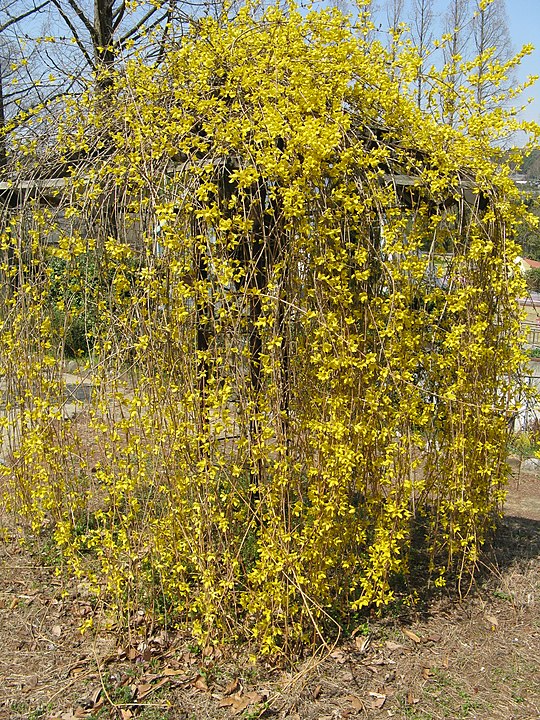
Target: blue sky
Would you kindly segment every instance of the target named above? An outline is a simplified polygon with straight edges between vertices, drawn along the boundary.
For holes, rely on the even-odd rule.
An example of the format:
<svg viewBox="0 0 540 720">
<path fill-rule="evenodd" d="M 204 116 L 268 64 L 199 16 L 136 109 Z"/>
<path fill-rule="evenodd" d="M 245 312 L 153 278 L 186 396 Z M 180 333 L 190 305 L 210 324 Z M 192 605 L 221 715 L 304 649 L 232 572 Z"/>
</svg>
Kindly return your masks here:
<svg viewBox="0 0 540 720">
<path fill-rule="evenodd" d="M 505 5 L 514 53 L 519 51 L 526 44 L 533 44 L 536 48 L 532 55 L 525 58 L 517 73 L 517 81 L 521 82 L 531 75 L 540 75 L 540 0 L 506 0 Z M 524 112 L 522 116 L 526 119 L 540 122 L 540 80 L 523 95 L 523 103 L 530 97 L 534 97 L 534 101 Z M 440 9 L 441 14 L 445 12 L 448 5 L 448 0 L 435 0 L 436 7 Z M 406 0 L 406 4 L 410 4 L 410 0 Z"/>
<path fill-rule="evenodd" d="M 506 7 L 514 50 L 520 49 L 524 44 L 531 43 L 536 46 L 534 53 L 525 59 L 519 71 L 519 81 L 530 75 L 540 74 L 540 0 L 507 0 Z M 534 120 L 540 123 L 540 79 L 534 87 L 529 90 L 527 94 L 535 97 L 535 101 L 525 112 L 526 119 Z"/>
<path fill-rule="evenodd" d="M 505 4 L 513 50 L 517 53 L 525 44 L 532 44 L 536 47 L 532 54 L 526 57 L 517 71 L 517 80 L 520 84 L 530 75 L 540 75 L 540 0 L 506 0 Z M 540 79 L 523 94 L 521 104 L 525 104 L 528 98 L 533 98 L 533 102 L 526 107 L 521 115 L 523 119 L 536 121 L 540 123 Z M 445 12 L 448 6 L 448 0 L 435 0 L 435 6 L 439 11 L 441 15 Z M 406 7 L 411 5 L 411 0 L 405 0 Z"/>
<path fill-rule="evenodd" d="M 530 75 L 540 74 L 540 0 L 504 0 L 513 49 L 517 53 L 525 44 L 532 44 L 538 47 L 531 55 L 526 57 L 517 71 L 517 82 L 521 83 Z M 520 104 L 525 104 L 529 96 L 535 99 L 523 112 L 522 117 L 528 120 L 533 120 L 540 123 L 540 79 L 534 86 L 525 91 Z M 434 0 L 434 33 L 437 37 L 442 31 L 442 19 L 449 6 L 449 0 Z M 385 26 L 385 8 L 392 0 L 373 0 L 373 6 L 375 10 L 375 18 Z M 404 0 L 403 19 L 409 23 L 413 6 L 413 0 Z M 470 1 L 469 6 L 469 11 L 474 3 Z"/>
</svg>

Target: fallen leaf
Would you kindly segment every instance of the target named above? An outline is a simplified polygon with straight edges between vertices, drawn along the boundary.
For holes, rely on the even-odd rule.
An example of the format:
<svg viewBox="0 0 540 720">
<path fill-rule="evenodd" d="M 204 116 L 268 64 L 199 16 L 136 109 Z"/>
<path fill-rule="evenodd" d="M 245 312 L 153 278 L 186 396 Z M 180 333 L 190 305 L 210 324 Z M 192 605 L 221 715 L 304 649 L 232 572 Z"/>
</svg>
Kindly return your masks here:
<svg viewBox="0 0 540 720">
<path fill-rule="evenodd" d="M 241 713 L 251 704 L 248 699 L 244 699 L 238 703 L 236 703 L 232 706 L 233 712 L 236 715 Z"/>
<path fill-rule="evenodd" d="M 234 714 L 238 714 L 247 708 L 248 706 L 260 703 L 263 698 L 258 692 L 250 692 L 243 695 L 237 694 L 221 699 L 219 703 L 218 702 L 219 707 L 230 707 L 233 711 Z"/>
<path fill-rule="evenodd" d="M 133 714 L 131 710 L 127 709 L 122 709 L 120 710 L 121 716 L 121 720 L 131 720 L 132 717 L 133 719 Z"/>
<path fill-rule="evenodd" d="M 490 624 L 492 630 L 496 630 L 499 624 L 498 620 L 495 616 L 491 615 L 486 615 L 485 617 L 486 621 Z"/>
<path fill-rule="evenodd" d="M 211 658 L 214 653 L 214 648 L 211 646 L 207 646 L 205 647 L 204 647 L 202 652 L 202 656 L 206 658 Z"/>
<path fill-rule="evenodd" d="M 222 699 L 219 704 L 222 707 L 230 707 L 233 711 L 235 715 L 241 712 L 251 704 L 251 700 L 247 697 L 244 697 L 238 694 Z"/>
<path fill-rule="evenodd" d="M 208 686 L 205 679 L 202 675 L 199 674 L 193 683 L 194 687 L 202 691 L 208 691 Z"/>
<path fill-rule="evenodd" d="M 218 707 L 228 707 L 233 705 L 234 701 L 232 697 L 225 697 L 219 700 Z"/>
<path fill-rule="evenodd" d="M 422 670 L 422 677 L 425 679 L 427 679 L 433 676 L 433 674 L 434 674 L 430 668 L 424 667 Z"/>
<path fill-rule="evenodd" d="M 184 675 L 185 677 L 185 672 L 184 670 L 179 668 L 177 669 L 168 666 L 163 670 L 163 675 L 169 677 L 174 677 Z"/>
<path fill-rule="evenodd" d="M 236 692 L 240 687 L 240 683 L 238 678 L 236 678 L 233 680 L 225 687 L 224 692 L 225 695 L 230 695 Z"/>
<path fill-rule="evenodd" d="M 371 635 L 365 636 L 359 636 L 361 635 L 355 637 L 354 643 L 357 651 L 361 653 L 365 653 L 369 647 L 371 640 Z"/>
<path fill-rule="evenodd" d="M 418 644 L 422 642 L 422 641 L 421 637 L 412 631 L 405 628 L 403 631 L 404 635 L 405 635 L 416 644 Z"/>
<path fill-rule="evenodd" d="M 355 710 L 364 710 L 364 702 L 359 698 L 355 696 L 351 695 L 345 697 L 345 701 L 349 702 Z"/>
<path fill-rule="evenodd" d="M 136 690 L 137 694 L 136 696 L 138 700 L 142 699 L 152 691 L 152 685 L 148 683 L 144 683 L 146 684 L 141 684 L 136 686 Z"/>
<path fill-rule="evenodd" d="M 60 638 L 62 634 L 62 627 L 59 625 L 54 625 L 52 628 L 52 633 L 56 638 Z"/>
<path fill-rule="evenodd" d="M 169 645 L 170 641 L 169 635 L 166 631 L 162 630 L 159 634 L 150 638 L 149 642 L 158 645 L 162 647 L 166 647 Z"/>
<path fill-rule="evenodd" d="M 152 685 L 148 683 L 143 684 L 136 686 L 137 694 L 137 699 L 141 700 L 148 696 L 151 693 L 156 691 L 163 686 L 169 682 L 169 678 L 165 677 L 157 683 Z"/>
<path fill-rule="evenodd" d="M 340 650 L 335 650 L 337 651 L 332 652 L 330 656 L 331 657 L 337 662 L 341 664 L 345 663 L 347 658 L 344 652 Z"/>
<path fill-rule="evenodd" d="M 133 648 L 129 648 L 129 649 L 126 654 L 128 659 L 132 661 L 136 659 L 139 655 L 139 653 L 137 649 Z"/>
<path fill-rule="evenodd" d="M 314 689 L 312 695 L 313 699 L 317 700 L 320 696 L 322 691 L 322 687 L 319 683 Z"/>
<path fill-rule="evenodd" d="M 161 675 L 153 673 L 144 673 L 139 679 L 140 684 L 151 683 L 155 680 L 160 678 L 162 676 Z"/>
<path fill-rule="evenodd" d="M 248 698 L 251 702 L 250 704 L 256 704 L 260 703 L 263 699 L 263 696 L 257 692 L 251 691 L 252 692 L 245 693 L 244 697 Z"/>
<path fill-rule="evenodd" d="M 380 693 L 374 692 L 370 692 L 369 695 L 371 699 L 370 705 L 371 709 L 379 709 L 383 707 L 385 703 L 386 699 L 386 695 Z"/>
<path fill-rule="evenodd" d="M 395 650 L 406 649 L 404 648 L 406 647 L 401 644 L 391 641 L 386 641 L 385 644 L 386 648 L 391 651 L 397 651 Z"/>
</svg>

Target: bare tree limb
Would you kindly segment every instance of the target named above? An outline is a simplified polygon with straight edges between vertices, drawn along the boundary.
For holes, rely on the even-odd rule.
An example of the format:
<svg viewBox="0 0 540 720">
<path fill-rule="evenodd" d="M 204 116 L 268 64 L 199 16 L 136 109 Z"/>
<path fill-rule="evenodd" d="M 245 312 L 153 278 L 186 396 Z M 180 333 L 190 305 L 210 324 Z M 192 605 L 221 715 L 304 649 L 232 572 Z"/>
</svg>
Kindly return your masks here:
<svg viewBox="0 0 540 720">
<path fill-rule="evenodd" d="M 120 38 L 118 42 L 119 46 L 123 46 L 126 40 L 127 40 L 139 31 L 141 28 L 161 7 L 152 7 L 134 26 Z M 166 14 L 162 17 L 166 17 Z"/>
<path fill-rule="evenodd" d="M 58 10 L 61 16 L 71 32 L 76 43 L 91 69 L 95 69 L 95 65 L 93 60 L 89 54 L 81 38 L 80 37 L 77 29 L 72 22 L 70 18 L 61 6 L 58 0 L 51 0 Z"/>
<path fill-rule="evenodd" d="M 95 34 L 95 30 L 91 22 L 85 14 L 77 3 L 73 0 L 68 0 L 69 5 L 70 5 L 83 24 L 84 24 L 92 39 L 94 39 Z M 54 4 L 59 8 L 58 1 L 53 0 Z"/>
<path fill-rule="evenodd" d="M 49 0 L 45 0 L 44 2 L 17 16 L 11 18 L 1 25 L 0 26 L 0 33 L 4 32 L 8 28 L 17 23 L 38 12 L 49 4 Z"/>
<path fill-rule="evenodd" d="M 113 16 L 113 30 L 116 30 L 119 26 L 124 16 L 126 7 L 124 0 L 119 7 L 114 11 Z"/>
</svg>

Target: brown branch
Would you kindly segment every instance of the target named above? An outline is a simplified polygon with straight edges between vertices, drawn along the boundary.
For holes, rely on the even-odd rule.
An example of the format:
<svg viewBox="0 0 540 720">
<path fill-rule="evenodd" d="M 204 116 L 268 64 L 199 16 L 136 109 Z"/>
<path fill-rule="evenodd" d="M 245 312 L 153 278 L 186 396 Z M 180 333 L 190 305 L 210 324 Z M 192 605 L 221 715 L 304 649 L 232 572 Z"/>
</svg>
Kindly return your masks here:
<svg viewBox="0 0 540 720">
<path fill-rule="evenodd" d="M 127 32 L 119 39 L 118 44 L 121 48 L 126 40 L 127 40 L 135 34 L 136 34 L 145 23 L 148 20 L 159 10 L 162 8 L 160 7 L 153 7 Z M 162 19 L 166 17 L 167 13 L 165 13 Z"/>
<path fill-rule="evenodd" d="M 87 17 L 78 4 L 73 0 L 68 0 L 69 5 L 70 5 L 83 24 L 84 24 L 91 37 L 93 42 L 95 37 L 95 31 L 93 26 L 91 22 Z M 57 7 L 59 8 L 58 0 L 52 0 Z"/>
<path fill-rule="evenodd" d="M 126 7 L 124 0 L 119 7 L 115 11 L 113 14 L 113 31 L 115 31 L 119 26 L 124 16 Z"/>
<path fill-rule="evenodd" d="M 94 70 L 95 66 L 85 46 L 69 16 L 65 12 L 58 1 L 59 0 L 51 0 L 56 7 L 61 16 L 71 32 L 76 43 L 88 64 Z M 93 28 L 91 33 L 93 33 Z"/>
<path fill-rule="evenodd" d="M 32 8 L 24 13 L 10 19 L 0 26 L 0 33 L 4 32 L 7 29 L 13 25 L 32 15 L 33 14 L 38 12 L 42 9 L 49 4 L 49 0 L 46 0 L 38 6 Z"/>
</svg>

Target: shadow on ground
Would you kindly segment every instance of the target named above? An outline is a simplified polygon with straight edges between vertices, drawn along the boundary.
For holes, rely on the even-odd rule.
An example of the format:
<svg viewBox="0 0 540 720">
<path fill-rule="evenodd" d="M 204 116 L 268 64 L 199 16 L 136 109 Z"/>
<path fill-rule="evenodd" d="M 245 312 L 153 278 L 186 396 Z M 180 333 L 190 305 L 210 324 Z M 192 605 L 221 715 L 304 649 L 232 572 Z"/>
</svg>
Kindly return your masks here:
<svg viewBox="0 0 540 720">
<path fill-rule="evenodd" d="M 540 556 L 540 521 L 511 515 L 503 518 L 487 551 L 497 560 L 498 568 L 503 569 L 519 560 L 529 560 Z"/>
</svg>

